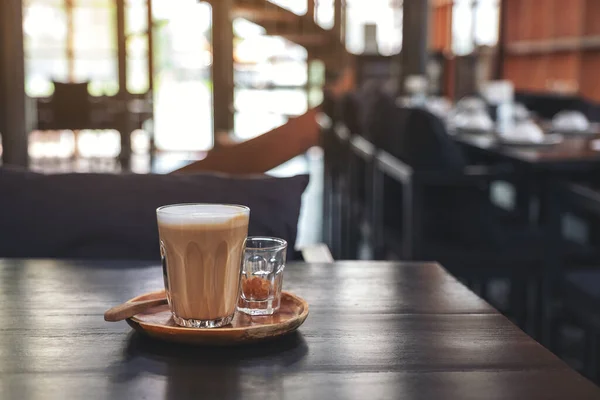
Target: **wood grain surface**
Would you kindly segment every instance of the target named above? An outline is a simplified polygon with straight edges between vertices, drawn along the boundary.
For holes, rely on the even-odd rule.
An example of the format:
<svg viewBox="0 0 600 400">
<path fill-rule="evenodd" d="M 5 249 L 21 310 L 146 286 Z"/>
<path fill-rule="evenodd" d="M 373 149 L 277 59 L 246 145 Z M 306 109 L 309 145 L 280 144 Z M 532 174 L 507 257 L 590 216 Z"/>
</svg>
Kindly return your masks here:
<svg viewBox="0 0 600 400">
<path fill-rule="evenodd" d="M 138 294 L 162 289 L 161 267 L 144 263 L 32 260 L 0 260 L 0 399 L 179 399 L 196 398 L 300 399 L 600 399 L 600 390 L 522 332 L 435 264 L 355 262 L 328 264 L 294 264 L 286 267 L 284 289 L 304 297 L 310 306 L 310 316 L 298 331 L 279 340 L 248 346 L 222 348 L 189 346 L 158 341 L 136 333 L 125 322 L 109 323 L 102 319 L 105 310 Z"/>
</svg>

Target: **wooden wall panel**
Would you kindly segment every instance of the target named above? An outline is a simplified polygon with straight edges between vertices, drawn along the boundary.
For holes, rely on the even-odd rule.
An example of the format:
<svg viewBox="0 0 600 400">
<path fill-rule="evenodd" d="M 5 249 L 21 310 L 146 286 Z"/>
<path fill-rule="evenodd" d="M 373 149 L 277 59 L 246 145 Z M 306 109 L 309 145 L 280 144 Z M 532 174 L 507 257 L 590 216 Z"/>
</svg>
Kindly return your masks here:
<svg viewBox="0 0 600 400">
<path fill-rule="evenodd" d="M 575 94 L 579 91 L 581 66 L 581 55 L 577 52 L 566 52 L 564 53 L 558 53 L 550 55 L 549 59 L 547 75 L 549 85 L 552 90 L 570 94 Z"/>
<path fill-rule="evenodd" d="M 504 70 L 503 72 L 504 78 L 513 81 L 516 89 L 519 89 L 523 87 L 523 74 L 522 74 L 524 63 L 525 58 L 520 56 L 507 56 L 504 62 Z"/>
<path fill-rule="evenodd" d="M 528 22 L 531 26 L 531 40 L 546 40 L 552 38 L 554 34 L 554 26 L 553 22 L 554 14 L 555 0 L 537 0 L 535 4 L 535 9 L 531 11 L 532 13 L 532 17 Z"/>
<path fill-rule="evenodd" d="M 506 53 L 502 76 L 513 81 L 517 90 L 526 91 L 559 92 L 580 95 L 588 99 L 600 102 L 600 39 L 600 0 L 505 0 L 504 19 Z"/>
<path fill-rule="evenodd" d="M 581 61 L 580 56 L 576 53 L 558 53 L 549 55 L 544 54 L 507 56 L 504 65 L 504 78 L 514 81 L 513 82 L 517 91 L 522 91 L 543 92 L 552 90 L 559 87 L 566 88 L 578 88 L 579 84 L 581 65 Z"/>
<path fill-rule="evenodd" d="M 580 87 L 581 95 L 593 101 L 600 102 L 600 80 L 598 77 L 600 69 L 600 52 L 596 51 L 592 52 L 589 52 L 583 55 L 582 60 L 581 76 L 580 80 L 585 83 Z"/>
<path fill-rule="evenodd" d="M 554 37 L 560 38 L 581 36 L 584 31 L 584 20 L 586 0 L 555 0 L 554 7 Z"/>
<path fill-rule="evenodd" d="M 536 14 L 537 10 L 537 0 L 520 0 L 520 12 L 518 21 L 519 27 L 519 40 L 528 41 L 534 39 L 534 25 L 532 22 Z"/>
<path fill-rule="evenodd" d="M 540 92 L 546 90 L 547 86 L 547 77 L 549 62 L 549 57 L 546 55 L 534 55 L 529 58 L 529 65 L 527 69 L 527 75 L 528 77 L 527 82 L 528 90 L 536 92 Z"/>
<path fill-rule="evenodd" d="M 578 80 L 579 76 L 580 62 L 580 57 L 578 53 L 572 52 L 566 53 L 558 53 L 550 56 L 549 74 L 553 79 L 562 80 Z"/>
<path fill-rule="evenodd" d="M 514 68 L 516 69 L 515 74 L 518 78 L 515 82 L 515 89 L 522 91 L 539 92 L 545 90 L 546 84 L 547 56 L 543 55 L 532 55 L 530 56 L 526 56 L 518 57 Z M 523 75 L 523 71 L 527 71 L 527 73 Z"/>
<path fill-rule="evenodd" d="M 587 35 L 600 35 L 600 0 L 587 0 L 586 4 L 585 15 L 585 20 L 584 33 Z"/>
<path fill-rule="evenodd" d="M 512 43 L 519 40 L 519 24 L 515 22 L 519 21 L 520 8 L 521 8 L 520 0 L 506 0 L 505 11 L 506 15 L 502 18 L 505 18 L 507 22 L 505 25 L 506 29 L 505 35 L 507 43 Z"/>
</svg>

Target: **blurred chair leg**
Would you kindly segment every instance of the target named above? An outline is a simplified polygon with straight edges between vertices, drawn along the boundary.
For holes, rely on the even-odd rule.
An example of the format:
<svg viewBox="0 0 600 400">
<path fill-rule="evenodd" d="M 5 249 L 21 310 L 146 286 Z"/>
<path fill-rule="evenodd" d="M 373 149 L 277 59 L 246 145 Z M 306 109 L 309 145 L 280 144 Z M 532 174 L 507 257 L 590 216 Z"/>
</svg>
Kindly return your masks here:
<svg viewBox="0 0 600 400">
<path fill-rule="evenodd" d="M 156 157 L 157 148 L 156 147 L 155 135 L 154 132 L 150 132 L 149 135 L 149 157 L 150 171 L 152 171 Z"/>
<path fill-rule="evenodd" d="M 373 166 L 372 183 L 372 206 L 370 218 L 372 231 L 371 232 L 370 243 L 375 260 L 380 260 L 385 258 L 385 247 L 383 242 L 384 228 L 383 220 L 384 198 L 384 189 L 383 182 L 384 176 L 382 171 L 377 166 Z"/>
<path fill-rule="evenodd" d="M 350 154 L 350 159 L 348 165 L 348 189 L 346 201 L 347 203 L 347 228 L 346 255 L 347 259 L 358 259 L 361 242 L 365 205 L 363 202 L 363 195 L 360 191 L 362 184 L 360 181 L 361 176 L 360 172 L 364 161 L 355 154 Z"/>
<path fill-rule="evenodd" d="M 527 285 L 524 280 L 513 276 L 510 283 L 510 298 L 509 313 L 512 317 L 517 325 L 522 329 L 526 328 L 527 320 Z"/>
<path fill-rule="evenodd" d="M 524 175 L 523 177 L 515 181 L 516 196 L 515 211 L 519 219 L 523 221 L 530 222 L 532 217 L 531 214 L 531 207 L 532 191 L 529 185 L 531 181 L 529 175 Z"/>
<path fill-rule="evenodd" d="M 558 288 L 562 275 L 562 271 L 564 267 L 564 255 L 561 249 L 563 248 L 562 237 L 561 210 L 563 209 L 561 192 L 559 192 L 554 184 L 546 181 L 541 185 L 540 189 L 545 195 L 546 200 L 544 206 L 543 220 L 542 221 L 546 236 L 547 247 L 544 252 L 544 263 L 539 281 L 539 325 L 538 340 L 548 348 L 552 348 L 552 333 L 553 325 L 552 323 L 553 315 L 558 307 L 555 303 L 555 299 L 554 295 Z"/>
<path fill-rule="evenodd" d="M 374 229 L 373 222 L 373 210 L 374 206 L 373 193 L 373 160 L 371 159 L 366 166 L 366 170 L 364 186 L 365 194 L 364 193 L 365 202 L 363 212 L 364 225 L 362 231 L 361 242 L 367 247 L 371 258 L 376 260 L 375 251 L 373 244 L 373 233 Z"/>
<path fill-rule="evenodd" d="M 343 178 L 339 197 L 339 201 L 338 205 L 340 212 L 340 259 L 349 259 L 348 250 L 349 246 L 350 216 L 351 206 L 349 197 L 349 187 L 350 183 L 347 175 Z"/>
<path fill-rule="evenodd" d="M 323 210 L 322 233 L 323 241 L 331 247 L 332 243 L 331 241 L 332 237 L 331 233 L 332 223 L 332 187 L 332 182 L 327 157 L 327 153 L 325 156 L 323 178 Z"/>
<path fill-rule="evenodd" d="M 553 335 L 552 331 L 553 327 L 552 321 L 553 307 L 552 289 L 553 281 L 548 277 L 542 277 L 539 281 L 538 287 L 537 306 L 537 311 L 534 315 L 537 317 L 535 323 L 535 337 L 543 345 L 548 348 L 552 348 L 553 342 Z"/>
<path fill-rule="evenodd" d="M 598 379 L 598 357 L 597 353 L 599 349 L 598 346 L 598 335 L 593 328 L 588 328 L 585 333 L 584 361 L 584 371 L 585 375 L 591 379 Z"/>
<path fill-rule="evenodd" d="M 339 195 L 338 189 L 339 185 L 339 182 L 334 182 L 333 184 L 331 196 L 332 196 L 331 203 L 332 204 L 331 211 L 331 248 L 333 255 L 335 259 L 339 259 L 340 255 L 339 250 L 339 236 L 340 232 L 339 225 L 340 220 Z"/>
<path fill-rule="evenodd" d="M 355 194 L 355 169 L 353 160 L 348 160 L 345 173 L 346 173 L 345 185 L 342 200 L 343 214 L 344 218 L 343 225 L 343 259 L 350 260 L 355 258 L 353 254 L 355 249 L 353 241 L 354 235 L 354 230 L 356 229 L 355 210 L 356 195 Z"/>
<path fill-rule="evenodd" d="M 344 200 L 345 186 L 344 177 L 337 174 L 336 177 L 333 206 L 333 227 L 332 232 L 334 248 L 333 253 L 335 259 L 340 260 L 344 259 L 344 226 L 345 228 L 344 219 Z"/>
<path fill-rule="evenodd" d="M 488 294 L 489 280 L 487 279 L 482 279 L 480 283 L 480 294 L 479 292 L 480 297 L 487 301 L 488 301 Z"/>
</svg>

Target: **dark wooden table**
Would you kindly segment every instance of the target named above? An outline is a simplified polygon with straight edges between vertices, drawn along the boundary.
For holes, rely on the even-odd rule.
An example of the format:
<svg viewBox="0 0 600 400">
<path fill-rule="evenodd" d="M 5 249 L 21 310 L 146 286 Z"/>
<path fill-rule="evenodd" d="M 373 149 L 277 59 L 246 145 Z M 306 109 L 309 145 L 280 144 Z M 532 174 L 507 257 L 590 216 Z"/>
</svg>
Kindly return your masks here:
<svg viewBox="0 0 600 400">
<path fill-rule="evenodd" d="M 530 147 L 501 145 L 497 143 L 493 136 L 487 135 L 458 134 L 453 137 L 455 141 L 465 148 L 476 161 L 491 162 L 509 162 L 516 168 L 516 210 L 522 215 L 524 220 L 542 220 L 548 207 L 548 202 L 552 200 L 548 192 L 555 182 L 559 179 L 588 179 L 600 170 L 600 136 L 566 135 L 561 143 L 551 146 Z M 531 202 L 532 198 L 539 198 L 539 215 L 532 217 Z"/>
<path fill-rule="evenodd" d="M 550 170 L 562 172 L 577 171 L 588 171 L 600 167 L 600 136 L 565 136 L 561 143 L 551 146 L 528 147 L 518 146 L 509 146 L 498 144 L 492 135 L 486 135 L 459 134 L 453 137 L 455 141 L 472 151 L 482 152 L 488 156 L 524 164 L 542 170 Z"/>
<path fill-rule="evenodd" d="M 298 332 L 283 339 L 252 347 L 228 348 L 193 348 L 154 341 L 133 333 L 125 323 L 105 323 L 101 315 L 105 309 L 134 295 L 161 288 L 162 278 L 159 266 L 128 262 L 85 262 L 0 260 L 0 314 L 2 322 L 0 341 L 0 399 L 54 398 L 65 399 L 183 399 L 187 398 L 326 399 L 368 399 L 391 398 L 420 399 L 600 399 L 600 390 L 523 333 L 435 264 L 374 263 L 370 262 L 289 265 L 286 271 L 286 288 L 304 297 L 311 306 L 310 316 Z"/>
</svg>

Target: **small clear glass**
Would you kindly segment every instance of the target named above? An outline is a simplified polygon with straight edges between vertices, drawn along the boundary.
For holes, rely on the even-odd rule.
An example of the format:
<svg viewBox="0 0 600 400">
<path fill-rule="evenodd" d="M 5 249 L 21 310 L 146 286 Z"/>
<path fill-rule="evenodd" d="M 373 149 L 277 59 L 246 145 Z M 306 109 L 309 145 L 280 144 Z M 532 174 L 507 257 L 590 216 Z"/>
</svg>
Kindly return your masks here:
<svg viewBox="0 0 600 400">
<path fill-rule="evenodd" d="M 284 239 L 265 237 L 247 237 L 246 242 L 242 268 L 241 291 L 238 303 L 238 311 L 254 316 L 271 315 L 277 312 L 280 308 L 281 294 L 286 257 L 287 243 Z"/>
</svg>

